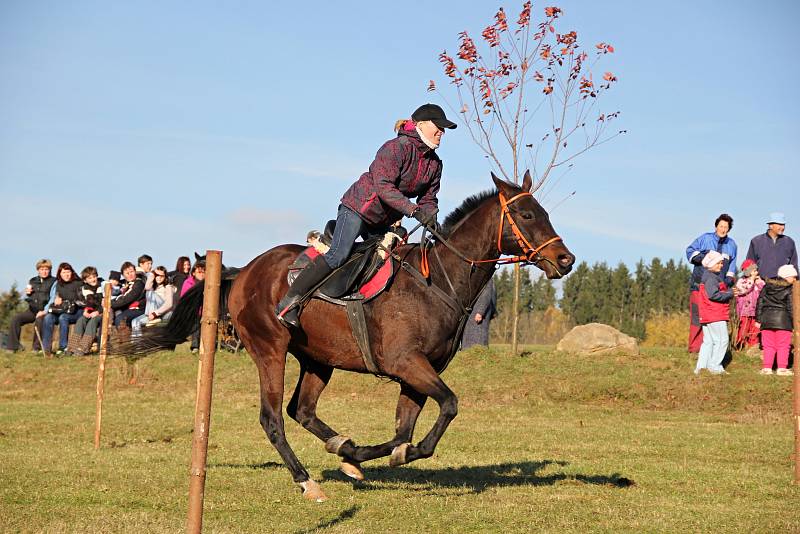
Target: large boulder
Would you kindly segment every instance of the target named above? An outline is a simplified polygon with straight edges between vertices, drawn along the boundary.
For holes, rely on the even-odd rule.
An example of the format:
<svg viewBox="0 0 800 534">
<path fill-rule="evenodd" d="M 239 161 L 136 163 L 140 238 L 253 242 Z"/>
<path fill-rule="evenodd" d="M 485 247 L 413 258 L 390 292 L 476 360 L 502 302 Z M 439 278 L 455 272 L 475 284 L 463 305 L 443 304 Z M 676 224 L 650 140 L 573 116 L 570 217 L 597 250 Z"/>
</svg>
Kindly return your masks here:
<svg viewBox="0 0 800 534">
<path fill-rule="evenodd" d="M 592 323 L 575 327 L 562 338 L 556 346 L 556 350 L 583 355 L 588 355 L 617 352 L 633 355 L 639 355 L 638 343 L 635 338 L 627 335 L 608 325 L 597 323 Z"/>
</svg>

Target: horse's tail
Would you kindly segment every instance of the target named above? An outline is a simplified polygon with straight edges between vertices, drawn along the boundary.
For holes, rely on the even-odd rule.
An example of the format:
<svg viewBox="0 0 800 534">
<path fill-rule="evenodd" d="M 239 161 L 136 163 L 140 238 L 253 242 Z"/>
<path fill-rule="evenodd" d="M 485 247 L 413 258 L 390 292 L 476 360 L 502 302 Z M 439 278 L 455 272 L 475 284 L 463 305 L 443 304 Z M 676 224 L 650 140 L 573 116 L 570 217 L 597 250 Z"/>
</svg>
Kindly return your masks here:
<svg viewBox="0 0 800 534">
<path fill-rule="evenodd" d="M 130 341 L 124 343 L 118 347 L 112 347 L 112 351 L 116 355 L 139 357 L 163 350 L 173 350 L 175 346 L 184 342 L 190 336 L 200 329 L 200 319 L 204 297 L 204 281 L 195 285 L 181 297 L 168 322 L 162 327 L 145 328 L 140 336 L 132 337 Z M 222 271 L 219 302 L 219 316 L 224 317 L 227 313 L 228 296 L 234 280 L 241 269 L 235 268 L 229 268 Z"/>
</svg>

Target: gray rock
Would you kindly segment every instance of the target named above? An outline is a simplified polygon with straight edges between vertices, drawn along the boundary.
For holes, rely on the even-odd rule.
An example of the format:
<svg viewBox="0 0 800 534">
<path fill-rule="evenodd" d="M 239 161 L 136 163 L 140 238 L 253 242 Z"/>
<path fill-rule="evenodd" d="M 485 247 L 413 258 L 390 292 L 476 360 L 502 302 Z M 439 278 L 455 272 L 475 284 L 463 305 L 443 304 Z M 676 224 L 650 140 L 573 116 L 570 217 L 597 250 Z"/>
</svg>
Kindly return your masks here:
<svg viewBox="0 0 800 534">
<path fill-rule="evenodd" d="M 638 344 L 635 338 L 627 335 L 608 325 L 597 323 L 591 323 L 575 327 L 560 340 L 556 347 L 557 351 L 572 353 L 583 355 L 588 355 L 618 352 L 636 356 L 639 352 Z"/>
</svg>

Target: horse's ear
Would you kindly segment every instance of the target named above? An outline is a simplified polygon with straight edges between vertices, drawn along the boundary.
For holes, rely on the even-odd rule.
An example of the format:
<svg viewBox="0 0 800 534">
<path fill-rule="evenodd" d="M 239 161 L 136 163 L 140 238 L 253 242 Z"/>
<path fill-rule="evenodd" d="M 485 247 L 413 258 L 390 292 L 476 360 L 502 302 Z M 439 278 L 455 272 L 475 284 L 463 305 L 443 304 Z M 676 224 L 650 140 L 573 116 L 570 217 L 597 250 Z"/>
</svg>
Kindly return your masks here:
<svg viewBox="0 0 800 534">
<path fill-rule="evenodd" d="M 529 170 L 526 170 L 524 175 L 523 182 L 521 187 L 523 192 L 528 192 L 531 190 L 532 184 L 532 178 Z"/>
<path fill-rule="evenodd" d="M 194 255 L 197 261 L 199 261 L 203 258 L 196 252 L 194 252 Z"/>
<path fill-rule="evenodd" d="M 497 177 L 494 173 L 490 171 L 491 176 L 494 183 L 498 190 L 503 190 L 508 184 L 503 180 Z"/>
</svg>

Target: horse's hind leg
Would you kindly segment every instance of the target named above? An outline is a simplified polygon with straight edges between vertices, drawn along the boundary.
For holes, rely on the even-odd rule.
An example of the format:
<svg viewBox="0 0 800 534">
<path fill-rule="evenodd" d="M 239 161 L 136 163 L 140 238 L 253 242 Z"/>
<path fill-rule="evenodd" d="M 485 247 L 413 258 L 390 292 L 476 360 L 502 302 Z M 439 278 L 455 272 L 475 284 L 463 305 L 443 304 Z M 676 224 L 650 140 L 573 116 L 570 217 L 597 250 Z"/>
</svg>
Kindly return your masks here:
<svg viewBox="0 0 800 534">
<path fill-rule="evenodd" d="M 294 481 L 301 486 L 305 498 L 319 502 L 326 500 L 327 498 L 317 483 L 311 479 L 308 473 L 294 453 L 286 439 L 283 416 L 281 411 L 284 390 L 285 350 L 281 355 L 275 348 L 266 346 L 254 347 L 250 345 L 248 349 L 257 348 L 262 350 L 253 353 L 259 373 L 261 400 L 260 422 L 272 445 L 276 448 L 284 463 L 290 471 Z"/>
<path fill-rule="evenodd" d="M 299 358 L 301 367 L 299 378 L 292 398 L 287 407 L 287 414 L 326 444 L 326 450 L 333 454 L 339 454 L 342 446 L 345 442 L 352 444 L 349 437 L 341 436 L 318 417 L 316 412 L 317 402 L 322 392 L 327 385 L 333 371 L 333 367 L 322 365 L 304 356 L 303 360 Z M 343 473 L 356 480 L 363 480 L 364 476 L 360 466 L 356 461 L 343 457 L 340 468 Z"/>
<path fill-rule="evenodd" d="M 428 397 L 417 392 L 406 384 L 402 383 L 396 410 L 395 425 L 395 436 L 389 441 L 378 445 L 368 446 L 357 446 L 350 442 L 344 443 L 337 453 L 341 456 L 354 462 L 362 462 L 382 457 L 389 456 L 396 447 L 411 440 L 418 417 Z"/>
<path fill-rule="evenodd" d="M 317 417 L 316 410 L 317 402 L 322 392 L 327 385 L 334 369 L 329 366 L 325 366 L 304 358 L 300 363 L 301 368 L 297 384 L 292 397 L 287 407 L 287 412 L 289 416 L 300 424 L 307 430 L 323 441 L 326 441 L 339 434 Z"/>
</svg>

